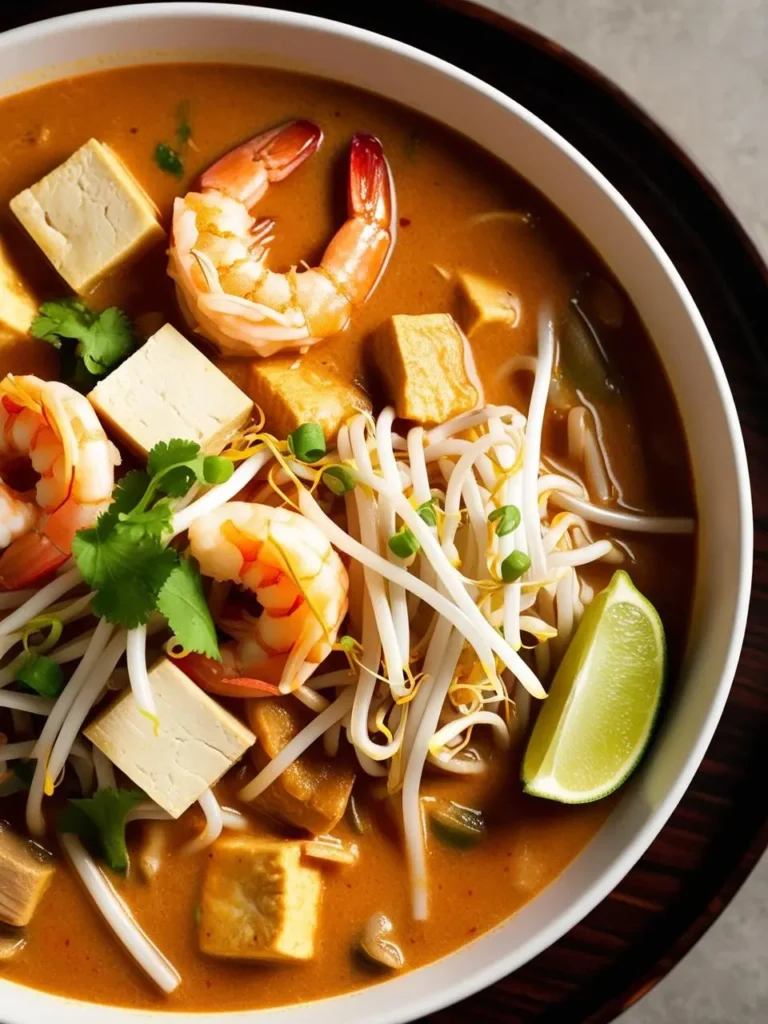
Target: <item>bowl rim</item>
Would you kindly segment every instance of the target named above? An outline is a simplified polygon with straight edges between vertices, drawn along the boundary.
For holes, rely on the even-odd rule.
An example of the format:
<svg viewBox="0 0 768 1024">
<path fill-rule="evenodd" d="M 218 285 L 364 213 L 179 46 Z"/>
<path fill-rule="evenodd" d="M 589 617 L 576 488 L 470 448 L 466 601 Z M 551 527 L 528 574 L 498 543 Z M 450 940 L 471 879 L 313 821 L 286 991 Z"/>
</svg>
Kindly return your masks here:
<svg viewBox="0 0 768 1024">
<path fill-rule="evenodd" d="M 500 90 L 447 61 L 385 35 L 319 16 L 230 3 L 166 2 L 107 7 L 52 17 L 0 33 L 0 53 L 7 47 L 30 47 L 59 31 L 103 27 L 116 31 L 126 22 L 203 16 L 218 21 L 268 22 L 289 27 L 310 27 L 350 41 L 364 42 L 425 66 L 492 100 L 533 129 L 576 166 L 605 194 L 644 242 L 674 288 L 702 348 L 723 409 L 736 477 L 740 535 L 737 584 L 733 607 L 733 625 L 717 687 L 701 727 L 681 769 L 654 812 L 613 859 L 607 871 L 527 941 L 524 957 L 515 949 L 439 990 L 419 995 L 391 1008 L 381 1008 L 366 1017 L 373 1024 L 398 1024 L 452 1004 L 501 979 L 556 941 L 604 899 L 639 859 L 664 826 L 697 771 L 720 718 L 738 662 L 746 624 L 751 585 L 753 529 L 748 465 L 736 408 L 724 370 L 705 323 L 683 279 L 654 234 L 619 191 L 586 157 L 538 116 Z M 227 1021 L 236 1024 L 278 1013 L 295 1021 L 314 1018 L 313 1008 L 334 1002 L 343 1011 L 343 1001 L 360 993 L 354 992 L 309 1003 L 262 1010 L 232 1011 L 223 1014 L 169 1011 L 175 1021 Z M 30 993 L 49 1003 L 48 1008 L 72 1006 L 95 1021 L 91 1013 L 109 1013 L 111 1019 L 167 1019 L 169 1013 L 83 1002 L 0 980 L 2 994 Z M 417 975 L 431 965 L 410 972 Z M 441 959 L 450 959 L 459 949 Z M 418 111 L 418 98 L 412 106 Z"/>
</svg>

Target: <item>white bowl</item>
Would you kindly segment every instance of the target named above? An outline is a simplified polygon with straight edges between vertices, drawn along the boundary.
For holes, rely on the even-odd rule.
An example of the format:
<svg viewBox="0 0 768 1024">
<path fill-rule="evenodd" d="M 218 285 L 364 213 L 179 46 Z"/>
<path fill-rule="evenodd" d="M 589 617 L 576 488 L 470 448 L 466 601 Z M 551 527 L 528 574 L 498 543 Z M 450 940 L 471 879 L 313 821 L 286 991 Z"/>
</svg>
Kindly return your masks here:
<svg viewBox="0 0 768 1024">
<path fill-rule="evenodd" d="M 173 1020 L 191 1024 L 219 1021 L 241 1024 L 277 1017 L 286 1024 L 366 1021 L 371 1024 L 408 1021 L 466 997 L 511 972 L 554 942 L 604 898 L 642 855 L 678 803 L 702 759 L 726 701 L 743 638 L 751 576 L 752 524 L 747 465 L 733 400 L 713 343 L 686 287 L 659 243 L 614 187 L 568 143 L 526 109 L 466 72 L 403 44 L 355 28 L 306 16 L 220 4 L 169 3 L 104 10 L 69 16 L 12 31 L 0 37 L 1 92 L 6 93 L 67 74 L 106 66 L 191 59 L 219 59 L 306 71 L 381 93 L 447 124 L 475 140 L 535 184 L 584 234 L 627 289 L 657 346 L 679 402 L 693 466 L 699 523 L 696 593 L 688 650 L 651 754 L 623 792 L 620 803 L 596 837 L 557 880 L 506 923 L 440 961 L 396 979 L 353 994 L 276 1011 L 175 1015 Z M 66 1000 L 0 980 L 0 1007 L 5 1024 L 34 1024 L 55 1018 L 59 1024 L 125 1024 L 159 1018 L 159 1014 L 103 1007 Z"/>
</svg>

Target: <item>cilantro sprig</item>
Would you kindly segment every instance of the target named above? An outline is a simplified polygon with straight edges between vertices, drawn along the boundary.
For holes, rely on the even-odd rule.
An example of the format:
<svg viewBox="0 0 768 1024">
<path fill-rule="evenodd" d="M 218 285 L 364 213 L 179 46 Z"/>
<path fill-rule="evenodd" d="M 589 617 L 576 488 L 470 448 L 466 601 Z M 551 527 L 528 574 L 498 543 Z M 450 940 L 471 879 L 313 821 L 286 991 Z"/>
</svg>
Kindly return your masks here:
<svg viewBox="0 0 768 1024">
<path fill-rule="evenodd" d="M 60 352 L 63 379 L 79 390 L 87 391 L 133 353 L 139 345 L 128 317 L 115 306 L 98 313 L 90 309 L 79 299 L 73 298 L 43 303 L 29 330 L 32 336 L 47 342 Z"/>
<path fill-rule="evenodd" d="M 113 870 L 123 873 L 128 869 L 128 854 L 125 835 L 128 814 L 146 798 L 141 792 L 114 788 L 106 788 L 98 791 L 90 798 L 70 799 L 58 822 L 58 831 L 75 834 Z"/>
<path fill-rule="evenodd" d="M 93 611 L 111 622 L 132 628 L 146 623 L 153 611 L 158 610 L 166 617 L 173 632 L 185 649 L 221 659 L 214 625 L 204 597 L 198 568 L 192 560 L 184 560 L 168 543 L 172 529 L 172 499 L 183 497 L 194 483 L 221 483 L 232 475 L 233 465 L 229 460 L 214 456 L 204 456 L 196 442 L 174 439 L 156 445 L 148 455 L 147 471 L 132 471 L 121 480 L 113 491 L 112 504 L 98 519 L 95 526 L 77 533 L 73 545 L 73 554 L 84 579 L 95 592 Z"/>
</svg>

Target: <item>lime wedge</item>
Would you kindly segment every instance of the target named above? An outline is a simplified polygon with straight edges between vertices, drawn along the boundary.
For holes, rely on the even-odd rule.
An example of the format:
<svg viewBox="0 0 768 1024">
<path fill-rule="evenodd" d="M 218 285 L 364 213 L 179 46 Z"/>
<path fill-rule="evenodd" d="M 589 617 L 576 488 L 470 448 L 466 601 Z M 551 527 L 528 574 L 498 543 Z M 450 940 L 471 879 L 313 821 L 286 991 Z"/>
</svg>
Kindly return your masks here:
<svg viewBox="0 0 768 1024">
<path fill-rule="evenodd" d="M 662 623 L 652 604 L 636 589 L 626 571 L 616 571 L 609 585 L 589 605 L 558 669 L 529 740 L 522 764 L 522 778 L 526 793 L 565 803 L 583 803 L 598 800 L 616 790 L 637 766 L 649 742 L 662 693 L 665 673 L 666 647 Z"/>
</svg>

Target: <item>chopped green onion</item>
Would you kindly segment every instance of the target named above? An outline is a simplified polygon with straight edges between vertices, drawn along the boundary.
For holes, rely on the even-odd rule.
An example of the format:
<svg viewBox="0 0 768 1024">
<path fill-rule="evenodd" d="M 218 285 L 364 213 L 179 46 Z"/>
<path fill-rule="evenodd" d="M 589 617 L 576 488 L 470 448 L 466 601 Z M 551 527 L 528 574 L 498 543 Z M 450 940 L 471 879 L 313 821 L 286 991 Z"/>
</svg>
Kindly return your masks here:
<svg viewBox="0 0 768 1024">
<path fill-rule="evenodd" d="M 437 521 L 434 505 L 434 499 L 431 499 L 418 506 L 417 511 L 420 517 L 425 524 L 431 527 L 436 527 Z"/>
<path fill-rule="evenodd" d="M 209 456 L 204 458 L 203 463 L 203 476 L 206 483 L 213 484 L 222 484 L 229 480 L 234 471 L 234 463 L 229 459 L 218 456 Z"/>
<path fill-rule="evenodd" d="M 334 465 L 324 469 L 322 475 L 322 480 L 333 494 L 340 496 L 347 494 L 354 489 L 356 482 L 354 475 L 348 468 L 342 465 Z"/>
<path fill-rule="evenodd" d="M 399 531 L 389 538 L 388 545 L 393 554 L 402 559 L 406 559 L 417 553 L 420 548 L 420 544 L 412 532 L 408 527 L 403 527 Z"/>
<path fill-rule="evenodd" d="M 491 523 L 497 522 L 496 532 L 499 537 L 507 535 L 517 529 L 521 521 L 521 515 L 517 506 L 513 505 L 503 505 L 493 510 L 488 516 L 488 521 Z"/>
<path fill-rule="evenodd" d="M 23 632 L 22 641 L 25 652 L 29 653 L 44 654 L 58 643 L 63 631 L 63 623 L 57 616 L 41 615 L 30 620 L 25 627 Z M 47 628 L 51 628 L 48 636 L 39 644 L 33 645 L 29 644 L 30 637 L 37 633 L 41 633 Z"/>
<path fill-rule="evenodd" d="M 501 565 L 501 574 L 502 578 L 505 583 L 511 583 L 519 579 L 529 568 L 531 563 L 528 555 L 523 551 L 516 549 L 507 556 L 503 561 Z"/>
<path fill-rule="evenodd" d="M 486 828 L 482 812 L 473 808 L 461 805 L 453 801 L 441 801 L 429 816 L 432 833 L 444 844 L 455 849 L 462 850 L 472 847 L 482 840 L 486 834 Z"/>
<path fill-rule="evenodd" d="M 198 924 L 200 923 L 202 915 L 201 910 L 201 906 L 197 903 L 194 908 L 193 914 L 195 923 Z"/>
<path fill-rule="evenodd" d="M 323 431 L 320 425 L 312 421 L 301 425 L 288 436 L 288 445 L 291 452 L 296 458 L 305 463 L 315 463 L 325 455 L 327 450 Z"/>
<path fill-rule="evenodd" d="M 166 173 L 178 178 L 182 178 L 184 171 L 183 164 L 179 155 L 171 146 L 166 143 L 158 143 L 154 152 L 154 159 L 160 169 Z"/>
<path fill-rule="evenodd" d="M 44 655 L 30 654 L 19 668 L 15 675 L 15 682 L 23 684 L 44 697 L 54 698 L 59 695 L 63 687 L 63 674 L 60 665 Z"/>
</svg>

